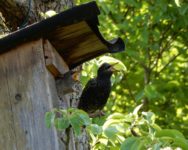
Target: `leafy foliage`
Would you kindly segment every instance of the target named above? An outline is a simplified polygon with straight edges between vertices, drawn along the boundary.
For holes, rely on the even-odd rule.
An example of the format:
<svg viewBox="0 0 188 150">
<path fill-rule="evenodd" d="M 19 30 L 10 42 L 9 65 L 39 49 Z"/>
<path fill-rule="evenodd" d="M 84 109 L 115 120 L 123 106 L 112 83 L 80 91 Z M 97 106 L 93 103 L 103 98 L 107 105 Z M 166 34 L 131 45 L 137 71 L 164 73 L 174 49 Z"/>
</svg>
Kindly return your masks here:
<svg viewBox="0 0 188 150">
<path fill-rule="evenodd" d="M 122 53 L 113 55 L 113 58 L 109 55 L 98 58 L 84 64 L 82 74 L 82 83 L 84 84 L 92 77 L 96 75 L 97 69 L 101 62 L 107 61 L 111 62 L 119 60 L 122 62 L 119 66 L 123 71 L 116 74 L 112 79 L 114 86 L 108 103 L 105 108 L 106 113 L 106 117 L 96 118 L 92 119 L 92 123 L 87 125 L 87 130 L 91 137 L 91 141 L 92 149 L 109 149 L 114 150 L 119 149 L 123 150 L 130 149 L 140 149 L 157 150 L 171 147 L 171 149 L 180 148 L 184 150 L 188 149 L 188 142 L 186 138 L 188 138 L 188 81 L 188 50 L 188 40 L 188 3 L 184 0 L 162 0 L 148 0 L 144 1 L 136 0 L 96 0 L 101 11 L 99 19 L 100 25 L 100 30 L 105 38 L 109 40 L 120 35 L 123 38 L 126 45 L 126 51 Z M 53 115 L 49 114 L 50 117 L 45 118 L 49 121 L 53 121 Z M 86 2 L 89 0 L 77 0 L 78 4 Z M 78 125 L 80 130 L 80 122 Z"/>
<path fill-rule="evenodd" d="M 114 82 L 119 81 L 114 87 L 105 110 L 109 116 L 113 112 L 128 114 L 133 111 L 136 106 L 141 103 L 144 104 L 143 109 L 147 112 L 154 112 L 156 121 L 162 128 L 170 128 L 182 131 L 187 138 L 188 136 L 188 90 L 188 50 L 187 40 L 188 38 L 188 5 L 187 1 L 173 0 L 175 1 L 167 0 L 162 1 L 158 0 L 148 0 L 144 1 L 136 0 L 97 0 L 98 5 L 100 8 L 101 14 L 99 18 L 100 26 L 100 30 L 106 39 L 111 39 L 120 35 L 123 38 L 126 45 L 126 51 L 119 54 L 113 54 L 113 57 L 122 61 L 125 65 L 127 69 L 124 77 L 120 74 L 112 79 Z M 83 73 L 84 83 L 88 80 L 90 73 L 92 77 L 98 65 L 94 64 L 98 61 L 93 59 L 91 62 L 85 64 Z M 78 0 L 77 3 L 82 3 L 87 2 L 87 0 Z"/>
<path fill-rule="evenodd" d="M 188 149 L 188 140 L 186 140 L 183 134 L 177 130 L 173 129 L 161 129 L 155 122 L 155 114 L 151 112 L 141 112 L 142 104 L 135 108 L 133 112 L 126 115 L 119 113 L 114 113 L 104 118 L 106 120 L 101 125 L 101 119 L 97 121 L 97 118 L 95 118 L 91 121 L 87 114 L 81 110 L 74 108 L 70 108 L 66 110 L 61 110 L 63 109 L 58 110 L 56 109 L 51 112 L 47 112 L 45 120 L 47 127 L 51 127 L 51 124 L 54 124 L 57 129 L 61 131 L 71 127 L 73 128 L 76 135 L 79 136 L 83 127 L 85 126 L 91 138 L 91 145 L 92 149 L 105 149 L 107 148 L 115 150 L 117 149 L 126 150 L 138 150 L 153 149 L 158 150 L 161 148 L 169 147 L 176 148 L 180 148 L 184 150 Z"/>
<path fill-rule="evenodd" d="M 167 147 L 183 149 L 184 150 L 188 149 L 188 142 L 185 138 L 183 134 L 177 130 L 171 129 L 162 129 L 155 123 L 155 119 L 156 117 L 154 113 L 150 112 L 141 112 L 141 109 L 143 105 L 140 105 L 135 108 L 133 112 L 126 115 L 124 115 L 121 113 L 114 113 L 108 116 L 106 119 L 105 123 L 101 126 L 102 125 L 93 124 L 87 128 L 91 136 L 92 140 L 92 149 L 102 149 L 107 148 L 111 149 L 132 150 L 139 150 L 152 149 L 159 150 L 159 149 Z"/>
<path fill-rule="evenodd" d="M 68 108 L 70 109 L 54 109 L 53 111 L 49 112 L 46 113 L 45 118 L 45 122 L 47 127 L 50 128 L 53 124 L 56 128 L 57 129 L 61 131 L 66 129 L 70 127 L 72 127 L 74 130 L 76 136 L 77 134 L 77 136 L 81 134 L 81 130 L 83 126 L 86 126 L 91 124 L 91 121 L 87 113 L 81 110 L 73 108 Z"/>
</svg>

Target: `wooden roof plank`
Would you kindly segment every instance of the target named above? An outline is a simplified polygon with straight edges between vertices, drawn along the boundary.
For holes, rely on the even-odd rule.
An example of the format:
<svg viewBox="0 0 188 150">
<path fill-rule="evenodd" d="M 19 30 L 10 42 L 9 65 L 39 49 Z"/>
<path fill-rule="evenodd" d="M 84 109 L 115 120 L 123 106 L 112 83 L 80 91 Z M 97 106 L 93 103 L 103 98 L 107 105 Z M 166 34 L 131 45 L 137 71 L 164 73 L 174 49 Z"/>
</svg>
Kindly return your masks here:
<svg viewBox="0 0 188 150">
<path fill-rule="evenodd" d="M 107 41 L 104 39 L 99 31 L 98 26 L 99 25 L 98 20 L 99 10 L 95 2 L 91 2 L 89 3 L 74 7 L 52 17 L 24 28 L 13 33 L 1 39 L 0 40 L 0 54 L 4 53 L 9 51 L 15 47 L 23 43 L 37 39 L 43 38 L 44 39 L 48 39 L 54 47 L 58 52 L 64 59 L 69 66 L 71 68 L 75 67 L 88 60 L 100 55 L 108 52 L 113 53 L 123 51 L 125 47 L 124 43 L 121 38 L 114 39 L 111 41 Z"/>
</svg>

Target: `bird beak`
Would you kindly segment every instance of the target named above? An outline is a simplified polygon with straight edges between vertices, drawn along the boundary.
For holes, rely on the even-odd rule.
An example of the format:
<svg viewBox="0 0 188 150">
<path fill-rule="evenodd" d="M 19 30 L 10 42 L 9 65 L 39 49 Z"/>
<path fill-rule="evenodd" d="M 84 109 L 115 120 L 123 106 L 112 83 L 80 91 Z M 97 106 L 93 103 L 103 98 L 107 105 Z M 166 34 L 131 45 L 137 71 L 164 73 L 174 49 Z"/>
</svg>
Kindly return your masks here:
<svg viewBox="0 0 188 150">
<path fill-rule="evenodd" d="M 117 62 L 112 64 L 111 63 L 110 71 L 114 72 L 118 72 L 118 70 L 117 70 L 113 67 L 119 63 Z"/>
</svg>

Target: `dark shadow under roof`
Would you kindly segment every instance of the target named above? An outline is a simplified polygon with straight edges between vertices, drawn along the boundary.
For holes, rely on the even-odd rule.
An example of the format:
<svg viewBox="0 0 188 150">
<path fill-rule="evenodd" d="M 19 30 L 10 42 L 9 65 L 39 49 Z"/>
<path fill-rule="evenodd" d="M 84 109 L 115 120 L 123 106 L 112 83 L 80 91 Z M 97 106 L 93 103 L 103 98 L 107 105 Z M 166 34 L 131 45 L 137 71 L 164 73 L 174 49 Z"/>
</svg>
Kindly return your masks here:
<svg viewBox="0 0 188 150">
<path fill-rule="evenodd" d="M 101 35 L 98 29 L 98 17 L 97 17 L 100 13 L 98 8 L 95 2 L 91 2 L 89 3 L 74 7 L 52 17 L 37 23 L 31 25 L 27 27 L 17 31 L 1 39 L 0 40 L 0 54 L 4 53 L 12 49 L 20 44 L 30 41 L 41 38 L 48 39 L 51 43 L 56 49 L 66 62 L 70 68 L 76 67 L 76 66 L 81 64 L 86 61 L 96 57 L 107 52 L 112 53 L 123 51 L 125 47 L 124 43 L 121 38 L 114 39 L 110 41 L 106 41 Z"/>
</svg>

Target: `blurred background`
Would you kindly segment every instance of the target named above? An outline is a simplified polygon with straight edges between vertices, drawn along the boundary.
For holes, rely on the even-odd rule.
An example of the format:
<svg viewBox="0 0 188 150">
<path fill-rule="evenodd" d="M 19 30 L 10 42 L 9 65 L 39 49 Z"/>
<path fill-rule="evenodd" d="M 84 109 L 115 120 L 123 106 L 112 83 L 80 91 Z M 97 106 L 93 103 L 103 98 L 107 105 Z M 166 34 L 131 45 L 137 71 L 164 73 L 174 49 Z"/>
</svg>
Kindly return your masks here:
<svg viewBox="0 0 188 150">
<path fill-rule="evenodd" d="M 107 105 L 105 109 L 107 116 L 114 112 L 118 112 L 124 114 L 128 114 L 134 110 L 137 105 L 143 104 L 142 111 L 152 112 L 155 114 L 156 122 L 162 128 L 176 129 L 180 131 L 188 138 L 188 50 L 188 2 L 175 0 L 96 0 L 101 12 L 99 19 L 100 25 L 100 30 L 105 38 L 109 40 L 116 37 L 121 37 L 124 41 L 126 45 L 125 51 L 121 53 L 111 55 L 107 54 L 109 56 L 119 60 L 127 67 L 125 73 L 116 74 L 113 78 L 113 90 Z M 98 62 L 99 58 L 86 63 L 83 67 L 84 68 L 82 80 L 84 85 L 89 79 L 89 78 L 95 76 L 96 71 L 99 64 Z M 77 4 L 89 2 L 88 0 L 77 0 Z"/>
</svg>

